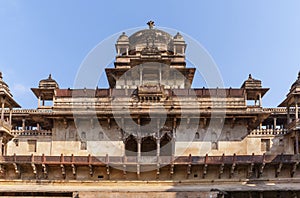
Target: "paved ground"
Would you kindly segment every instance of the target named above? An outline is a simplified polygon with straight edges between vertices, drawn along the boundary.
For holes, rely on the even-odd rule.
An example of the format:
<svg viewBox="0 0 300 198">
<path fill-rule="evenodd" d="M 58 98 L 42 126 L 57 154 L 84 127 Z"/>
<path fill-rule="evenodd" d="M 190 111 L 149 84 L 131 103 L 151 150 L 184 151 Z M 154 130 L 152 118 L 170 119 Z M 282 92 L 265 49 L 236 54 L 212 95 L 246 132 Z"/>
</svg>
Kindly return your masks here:
<svg viewBox="0 0 300 198">
<path fill-rule="evenodd" d="M 81 182 L 77 181 L 67 182 L 56 182 L 52 183 L 46 182 L 39 182 L 33 181 L 29 182 L 13 181 L 0 181 L 0 192 L 65 192 L 88 191 L 118 192 L 167 192 L 178 192 L 207 191 L 211 191 L 211 189 L 216 189 L 224 191 L 288 191 L 286 190 L 299 191 L 300 189 L 300 180 L 294 180 L 286 181 L 277 180 L 276 182 L 268 181 L 256 181 L 255 183 L 247 181 L 230 183 L 228 182 L 223 182 L 199 183 L 197 184 L 189 182 L 178 182 L 174 183 L 170 181 L 168 182 L 159 182 L 153 181 L 149 182 L 141 181 L 121 181 Z"/>
</svg>

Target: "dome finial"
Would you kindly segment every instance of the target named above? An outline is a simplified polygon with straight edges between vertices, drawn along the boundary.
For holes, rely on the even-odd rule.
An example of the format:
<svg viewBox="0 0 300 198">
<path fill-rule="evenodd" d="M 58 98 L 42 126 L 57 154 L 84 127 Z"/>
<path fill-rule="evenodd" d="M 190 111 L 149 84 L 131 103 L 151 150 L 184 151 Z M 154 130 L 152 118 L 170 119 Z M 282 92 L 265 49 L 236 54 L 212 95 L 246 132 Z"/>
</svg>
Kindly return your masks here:
<svg viewBox="0 0 300 198">
<path fill-rule="evenodd" d="M 48 79 L 52 79 L 52 75 L 50 73 Z"/>
<path fill-rule="evenodd" d="M 252 75 L 250 73 L 248 78 L 251 79 L 252 79 Z"/>
<path fill-rule="evenodd" d="M 147 22 L 147 24 L 149 27 L 149 29 L 153 29 L 155 25 L 154 21 L 151 20 Z"/>
</svg>

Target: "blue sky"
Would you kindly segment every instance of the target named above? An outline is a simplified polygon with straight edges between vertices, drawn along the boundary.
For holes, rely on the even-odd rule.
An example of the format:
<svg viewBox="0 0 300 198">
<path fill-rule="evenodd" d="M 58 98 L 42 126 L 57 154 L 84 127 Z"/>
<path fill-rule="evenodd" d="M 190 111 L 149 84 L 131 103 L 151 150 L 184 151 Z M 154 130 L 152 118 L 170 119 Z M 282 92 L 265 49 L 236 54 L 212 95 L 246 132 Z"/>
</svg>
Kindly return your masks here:
<svg viewBox="0 0 300 198">
<path fill-rule="evenodd" d="M 38 86 L 39 80 L 47 77 L 50 72 L 62 88 L 72 87 L 77 70 L 85 57 L 99 42 L 113 34 L 131 28 L 144 26 L 149 19 L 154 20 L 157 27 L 167 27 L 176 29 L 189 35 L 202 44 L 211 55 L 218 66 L 226 87 L 240 87 L 243 81 L 247 78 L 250 72 L 254 78 L 263 80 L 263 86 L 271 88 L 263 100 L 264 106 L 277 106 L 285 97 L 291 85 L 296 79 L 300 66 L 300 1 L 296 0 L 281 1 L 277 0 L 249 0 L 233 1 L 229 0 L 161 1 L 152 0 L 148 1 L 133 0 L 123 1 L 97 1 L 55 0 L 47 1 L 29 0 L 25 1 L 19 0 L 0 0 L 0 69 L 16 100 L 25 108 L 33 108 L 37 107 L 37 101 L 29 88 Z"/>
</svg>

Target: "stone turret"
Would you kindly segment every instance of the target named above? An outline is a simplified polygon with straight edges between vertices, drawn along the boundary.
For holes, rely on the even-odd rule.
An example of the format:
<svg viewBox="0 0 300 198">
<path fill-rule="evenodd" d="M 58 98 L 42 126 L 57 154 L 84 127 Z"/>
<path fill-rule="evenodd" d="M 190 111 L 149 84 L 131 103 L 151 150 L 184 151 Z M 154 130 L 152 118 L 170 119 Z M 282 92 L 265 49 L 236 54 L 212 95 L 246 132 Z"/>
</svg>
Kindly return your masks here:
<svg viewBox="0 0 300 198">
<path fill-rule="evenodd" d="M 56 89 L 59 89 L 59 86 L 57 82 L 53 79 L 52 78 L 51 74 L 50 73 L 48 77 L 49 78 L 40 80 L 38 88 L 30 88 L 38 99 L 38 108 L 44 108 L 48 106 L 45 106 L 45 101 L 53 101 L 54 99 Z M 42 105 L 41 103 L 42 100 Z"/>
<path fill-rule="evenodd" d="M 254 79 L 251 74 L 249 74 L 248 79 L 242 84 L 241 88 L 244 89 L 245 95 L 245 99 L 248 101 L 254 101 L 254 106 L 257 106 L 257 101 L 259 101 L 258 106 L 260 107 L 262 104 L 261 98 L 262 100 L 262 98 L 269 89 L 270 88 L 264 88 L 263 89 L 261 80 Z"/>
<path fill-rule="evenodd" d="M 7 84 L 3 81 L 2 72 L 0 72 L 0 90 L 1 110 L 0 129 L 0 155 L 4 155 L 6 154 L 6 150 L 7 142 L 8 142 L 14 137 L 11 133 L 12 125 L 12 112 L 13 108 L 18 108 L 21 106 L 16 102 L 15 102 Z M 9 116 L 7 117 L 6 118 L 4 113 L 7 108 L 9 111 Z"/>
<path fill-rule="evenodd" d="M 289 134 L 286 136 L 294 142 L 294 152 L 295 154 L 299 154 L 299 149 L 300 151 L 299 144 L 300 122 L 299 116 L 299 112 L 300 84 L 300 70 L 298 73 L 298 77 L 294 83 L 292 85 L 289 92 L 286 97 L 286 99 L 278 106 L 281 107 L 286 107 L 287 111 L 287 127 Z M 295 111 L 294 115 L 290 114 L 293 109 Z"/>
</svg>

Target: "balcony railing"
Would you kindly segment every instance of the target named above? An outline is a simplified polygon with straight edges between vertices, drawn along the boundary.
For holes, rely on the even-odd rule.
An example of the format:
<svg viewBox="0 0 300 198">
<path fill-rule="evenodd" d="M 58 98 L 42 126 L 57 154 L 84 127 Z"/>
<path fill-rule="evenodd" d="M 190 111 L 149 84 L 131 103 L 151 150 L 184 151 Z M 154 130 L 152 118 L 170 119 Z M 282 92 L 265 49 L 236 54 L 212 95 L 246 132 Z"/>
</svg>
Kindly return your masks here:
<svg viewBox="0 0 300 198">
<path fill-rule="evenodd" d="M 250 134 L 250 135 L 255 136 L 269 136 L 282 135 L 286 134 L 288 130 L 286 129 L 254 129 Z"/>
<path fill-rule="evenodd" d="M 287 129 L 290 130 L 300 129 L 300 119 L 296 119 L 294 120 L 290 123 L 287 125 Z"/>
<path fill-rule="evenodd" d="M 11 130 L 12 126 L 7 122 L 3 120 L 0 120 L 0 131 L 3 131 L 11 135 Z"/>
<path fill-rule="evenodd" d="M 11 130 L 11 134 L 15 136 L 52 136 L 52 131 L 50 130 Z"/>
</svg>

